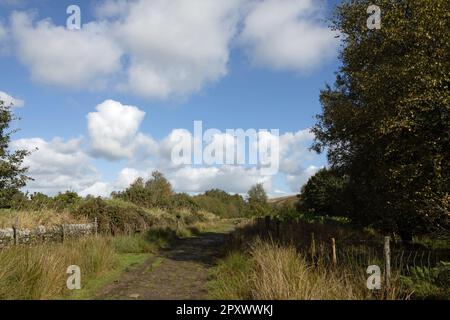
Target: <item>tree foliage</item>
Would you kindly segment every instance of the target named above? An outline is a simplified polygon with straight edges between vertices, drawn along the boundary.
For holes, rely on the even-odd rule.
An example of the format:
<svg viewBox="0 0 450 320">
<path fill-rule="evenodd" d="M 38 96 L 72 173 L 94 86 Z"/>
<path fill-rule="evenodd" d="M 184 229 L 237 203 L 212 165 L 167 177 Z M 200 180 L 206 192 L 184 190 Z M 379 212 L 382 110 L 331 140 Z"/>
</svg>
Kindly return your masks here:
<svg viewBox="0 0 450 320">
<path fill-rule="evenodd" d="M 342 63 L 333 88 L 328 87 L 320 93 L 323 110 L 313 131 L 317 139 L 313 148 L 317 151 L 328 150 L 328 158 L 334 169 L 349 176 L 349 187 L 352 207 L 350 211 L 353 220 L 365 225 L 372 225 L 386 231 L 398 232 L 403 238 L 408 239 L 414 234 L 449 228 L 450 194 L 450 100 L 449 82 L 450 78 L 449 4 L 448 0 L 380 0 L 376 3 L 381 9 L 381 30 L 368 30 L 366 24 L 366 10 L 372 1 L 362 0 L 352 0 L 344 3 L 338 7 L 332 27 L 340 32 L 343 43 L 343 48 L 340 57 Z"/>
<path fill-rule="evenodd" d="M 247 197 L 249 215 L 254 216 L 264 216 L 270 214 L 270 207 L 268 204 L 268 198 L 265 190 L 262 184 L 258 183 L 251 188 L 248 192 Z"/>
<path fill-rule="evenodd" d="M 25 186 L 28 179 L 30 179 L 26 174 L 28 168 L 22 166 L 23 160 L 30 152 L 26 150 L 19 150 L 11 151 L 9 147 L 11 140 L 11 136 L 16 130 L 10 130 L 10 125 L 12 121 L 16 119 L 12 113 L 10 106 L 5 106 L 1 100 L 0 103 L 0 207 L 10 207 L 12 197 L 19 191 L 19 189 Z"/>
<path fill-rule="evenodd" d="M 231 195 L 226 192 L 222 190 L 217 189 L 207 190 L 204 194 L 202 194 L 194 197 L 195 202 L 204 210 L 211 212 L 221 217 L 227 218 L 240 217 L 244 216 L 245 212 L 245 208 L 246 204 L 242 196 L 237 194 Z"/>
<path fill-rule="evenodd" d="M 298 209 L 319 216 L 347 216 L 347 211 L 345 207 L 345 193 L 347 185 L 347 177 L 343 177 L 332 170 L 326 169 L 322 169 L 312 176 L 302 188 Z"/>
<path fill-rule="evenodd" d="M 112 195 L 113 198 L 119 198 L 133 203 L 140 206 L 149 208 L 156 207 L 170 207 L 172 199 L 173 193 L 172 187 L 170 183 L 160 171 L 154 171 L 151 176 L 152 177 L 145 182 L 143 178 L 139 178 L 125 190 L 121 192 L 114 192 Z"/>
</svg>

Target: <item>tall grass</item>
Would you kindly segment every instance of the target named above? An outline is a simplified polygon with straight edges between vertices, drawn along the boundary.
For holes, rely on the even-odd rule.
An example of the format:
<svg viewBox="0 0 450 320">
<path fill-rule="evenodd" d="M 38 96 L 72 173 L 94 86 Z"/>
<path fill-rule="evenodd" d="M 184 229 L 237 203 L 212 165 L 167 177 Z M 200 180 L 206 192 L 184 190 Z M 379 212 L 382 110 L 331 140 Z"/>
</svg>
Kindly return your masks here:
<svg viewBox="0 0 450 320">
<path fill-rule="evenodd" d="M 219 299 L 281 300 L 312 300 L 323 299 L 327 300 L 342 299 L 346 300 L 377 299 L 382 297 L 381 293 L 372 292 L 366 288 L 366 278 L 365 269 L 356 274 L 351 266 L 342 266 L 333 270 L 323 265 L 312 265 L 305 256 L 298 252 L 295 247 L 288 245 L 282 245 L 269 241 L 263 241 L 259 239 L 252 244 L 247 252 L 240 251 L 232 253 L 226 258 L 220 262 L 215 271 L 215 278 L 211 283 L 211 292 L 212 298 Z M 389 298 L 402 298 L 397 293 L 393 292 Z"/>
<path fill-rule="evenodd" d="M 31 247 L 23 246 L 11 247 L 0 251 L 0 299 L 47 299 L 67 293 L 66 282 L 68 275 L 66 271 L 68 266 L 75 265 L 80 267 L 82 274 L 82 281 L 86 281 L 114 267 L 115 263 L 114 248 L 111 238 L 93 238 L 89 237 L 61 244 L 48 244 Z"/>
<path fill-rule="evenodd" d="M 34 228 L 40 225 L 49 226 L 56 225 L 60 225 L 66 223 L 71 224 L 92 222 L 92 219 L 88 219 L 87 217 L 74 217 L 69 211 L 57 212 L 53 210 L 47 210 L 47 209 L 32 211 L 19 211 L 8 209 L 0 209 L 0 229 L 5 228 L 11 228 L 12 225 L 16 223 L 16 219 L 18 218 L 20 227 L 23 228 Z"/>
<path fill-rule="evenodd" d="M 200 229 L 210 226 L 209 222 L 197 222 L 191 225 L 194 231 L 183 225 L 178 228 L 166 226 L 153 226 L 147 231 L 142 233 L 129 235 L 88 237 L 70 240 L 63 243 L 49 243 L 33 246 L 13 246 L 0 250 L 0 300 L 9 299 L 50 299 L 67 296 L 72 293 L 66 288 L 66 282 L 69 275 L 66 272 L 68 266 L 73 265 L 79 266 L 81 270 L 82 287 L 90 281 L 110 272 L 115 271 L 120 267 L 120 257 L 131 255 L 139 255 L 154 252 L 159 248 L 168 246 L 173 241 L 179 238 L 191 236 Z"/>
</svg>

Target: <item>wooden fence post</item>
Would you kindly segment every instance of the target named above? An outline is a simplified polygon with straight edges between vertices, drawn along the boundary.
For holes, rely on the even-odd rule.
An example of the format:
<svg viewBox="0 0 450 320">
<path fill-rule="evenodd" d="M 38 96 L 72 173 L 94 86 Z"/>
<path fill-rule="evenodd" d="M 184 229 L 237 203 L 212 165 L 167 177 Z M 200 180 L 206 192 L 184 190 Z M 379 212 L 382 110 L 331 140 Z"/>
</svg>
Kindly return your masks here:
<svg viewBox="0 0 450 320">
<path fill-rule="evenodd" d="M 15 221 L 13 227 L 13 231 L 14 245 L 18 245 L 19 243 L 19 216 L 16 216 Z"/>
<path fill-rule="evenodd" d="M 386 297 L 388 298 L 390 290 L 391 269 L 391 265 L 390 256 L 391 255 L 390 248 L 390 238 L 391 237 L 387 236 L 384 239 L 384 250 L 385 270 L 385 283 Z"/>
<path fill-rule="evenodd" d="M 14 245 L 17 245 L 18 243 L 18 231 L 15 225 L 12 226 L 13 230 L 13 235 Z"/>
<path fill-rule="evenodd" d="M 331 238 L 332 252 L 332 262 L 333 266 L 336 266 L 337 265 L 337 261 L 336 246 L 335 238 Z"/>
<path fill-rule="evenodd" d="M 64 222 L 61 226 L 62 237 L 61 237 L 63 244 L 65 240 L 65 226 Z"/>
</svg>

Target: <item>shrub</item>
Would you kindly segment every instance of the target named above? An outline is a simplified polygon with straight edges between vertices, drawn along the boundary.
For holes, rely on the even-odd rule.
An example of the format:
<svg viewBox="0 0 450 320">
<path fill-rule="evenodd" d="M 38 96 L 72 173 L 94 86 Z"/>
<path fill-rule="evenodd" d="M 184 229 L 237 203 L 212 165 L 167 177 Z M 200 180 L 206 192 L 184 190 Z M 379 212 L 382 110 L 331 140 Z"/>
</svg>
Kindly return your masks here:
<svg viewBox="0 0 450 320">
<path fill-rule="evenodd" d="M 412 268 L 409 276 L 401 276 L 402 283 L 406 286 L 408 291 L 412 292 L 412 297 L 419 299 L 450 299 L 450 262 L 441 262 L 438 266 L 434 268 L 416 267 Z"/>
<path fill-rule="evenodd" d="M 116 200 L 113 201 L 109 200 L 107 201 L 100 198 L 89 198 L 80 204 L 73 213 L 75 216 L 84 217 L 91 219 L 97 218 L 98 220 L 100 232 L 115 234 L 131 233 L 140 232 L 147 229 L 152 223 L 148 212 L 130 203 Z"/>
<path fill-rule="evenodd" d="M 139 178 L 125 190 L 122 192 L 116 192 L 112 194 L 112 197 L 124 200 L 146 208 L 152 208 L 156 207 L 163 208 L 168 208 L 171 206 L 173 191 L 169 181 L 158 171 L 153 171 L 151 178 L 144 182 L 143 178 Z"/>
<path fill-rule="evenodd" d="M 200 208 L 206 211 L 213 213 L 219 217 L 228 218 L 240 217 L 244 216 L 245 212 L 245 202 L 243 198 L 239 194 L 233 195 L 228 194 L 224 191 L 217 189 L 213 189 L 205 192 L 204 194 L 193 197 L 194 201 L 197 203 Z"/>
<path fill-rule="evenodd" d="M 67 192 L 61 193 L 54 197 L 53 202 L 53 206 L 55 210 L 60 211 L 66 210 L 70 210 L 74 208 L 81 202 L 82 198 L 75 192 L 69 191 L 65 191 Z"/>
<path fill-rule="evenodd" d="M 301 193 L 301 198 L 298 205 L 299 210 L 307 213 L 311 213 L 317 216 L 344 216 L 346 212 L 345 208 L 344 199 L 345 190 L 347 183 L 347 178 L 339 175 L 334 171 L 327 169 L 322 169 L 312 176 L 302 188 Z"/>
<path fill-rule="evenodd" d="M 171 207 L 175 209 L 186 209 L 192 212 L 196 212 L 201 209 L 199 205 L 192 197 L 185 193 L 177 193 L 179 194 L 174 194 L 171 199 Z"/>
</svg>

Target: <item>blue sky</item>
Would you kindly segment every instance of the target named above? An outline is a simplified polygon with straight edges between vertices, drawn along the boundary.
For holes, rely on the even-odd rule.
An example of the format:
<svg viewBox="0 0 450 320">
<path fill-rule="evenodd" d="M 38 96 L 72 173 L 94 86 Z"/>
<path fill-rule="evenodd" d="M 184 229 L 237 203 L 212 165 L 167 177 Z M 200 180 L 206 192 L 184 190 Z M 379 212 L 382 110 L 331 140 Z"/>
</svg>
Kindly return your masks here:
<svg viewBox="0 0 450 320">
<path fill-rule="evenodd" d="M 263 182 L 272 196 L 295 193 L 310 175 L 326 164 L 325 156 L 312 154 L 306 148 L 313 142 L 308 130 L 315 122 L 314 115 L 320 112 L 319 93 L 326 83 L 334 83 L 334 72 L 338 69 L 337 50 L 338 44 L 322 19 L 328 15 L 335 2 L 299 0 L 254 0 L 217 1 L 218 7 L 198 1 L 199 8 L 203 10 L 197 26 L 196 14 L 180 5 L 183 0 L 174 0 L 171 7 L 158 0 L 140 1 L 31 1 L 9 0 L 0 4 L 0 92 L 23 102 L 23 106 L 13 110 L 22 119 L 17 125 L 22 129 L 14 137 L 14 147 L 40 148 L 26 162 L 35 181 L 27 185 L 27 190 L 54 193 L 63 189 L 73 189 L 84 194 L 90 193 L 106 195 L 112 190 L 122 188 L 137 175 L 147 175 L 154 169 L 163 170 L 178 191 L 201 192 L 210 187 L 220 187 L 230 192 L 242 192 L 254 182 Z M 176 168 L 168 166 L 163 156 L 164 140 L 176 129 L 193 130 L 194 120 L 202 120 L 205 128 L 230 129 L 279 129 L 286 141 L 280 173 L 272 177 L 259 177 L 254 172 L 247 175 L 246 169 L 220 168 Z M 82 30 L 66 30 L 66 7 L 75 3 L 81 8 Z M 117 108 L 118 120 L 95 108 L 112 99 L 119 104 L 105 104 L 105 109 Z M 120 112 L 128 112 L 130 118 L 124 117 L 123 133 Z M 236 177 L 244 177 L 241 185 L 237 186 Z M 74 41 L 77 45 L 73 47 L 69 41 L 75 32 Z M 115 136 L 107 136 L 113 128 Z M 96 114 L 88 119 L 88 113 Z"/>
</svg>

